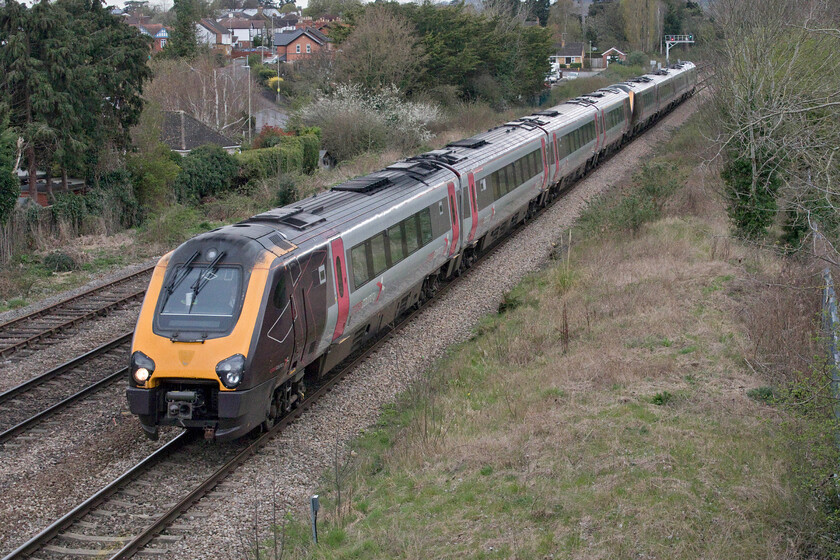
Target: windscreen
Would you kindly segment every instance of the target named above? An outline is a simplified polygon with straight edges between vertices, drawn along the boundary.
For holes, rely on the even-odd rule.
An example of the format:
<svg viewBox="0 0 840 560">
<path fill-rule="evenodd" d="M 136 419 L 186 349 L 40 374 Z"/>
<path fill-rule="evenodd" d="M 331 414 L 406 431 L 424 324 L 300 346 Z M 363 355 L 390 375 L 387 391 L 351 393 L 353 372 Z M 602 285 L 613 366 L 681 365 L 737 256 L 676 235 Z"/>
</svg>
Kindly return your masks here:
<svg viewBox="0 0 840 560">
<path fill-rule="evenodd" d="M 157 318 L 158 328 L 168 331 L 181 331 L 193 333 L 226 332 L 232 329 L 241 299 L 242 270 L 237 267 L 218 267 L 214 269 L 199 265 L 192 267 L 177 267 L 171 282 L 163 288 L 162 293 L 164 300 Z"/>
</svg>

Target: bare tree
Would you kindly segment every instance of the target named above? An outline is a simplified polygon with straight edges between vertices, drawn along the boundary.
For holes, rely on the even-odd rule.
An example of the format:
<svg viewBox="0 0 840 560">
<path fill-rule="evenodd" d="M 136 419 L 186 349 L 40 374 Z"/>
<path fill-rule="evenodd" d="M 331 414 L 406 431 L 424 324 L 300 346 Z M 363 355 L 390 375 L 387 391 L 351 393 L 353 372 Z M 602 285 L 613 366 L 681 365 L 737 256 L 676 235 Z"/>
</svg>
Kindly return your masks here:
<svg viewBox="0 0 840 560">
<path fill-rule="evenodd" d="M 207 125 L 224 134 L 233 135 L 241 132 L 247 124 L 248 96 L 248 80 L 253 80 L 247 68 L 233 66 L 218 67 L 213 57 L 206 56 L 190 61 L 181 59 L 156 61 L 154 67 L 155 77 L 146 92 L 146 97 L 158 103 L 163 110 L 177 111 L 181 110 Z M 251 83 L 252 96 L 259 91 L 259 86 L 255 83 Z"/>
<path fill-rule="evenodd" d="M 418 43 L 413 29 L 408 21 L 386 6 L 371 4 L 366 9 L 355 28 L 344 43 L 337 61 L 339 79 L 358 83 L 368 89 L 378 89 L 394 85 L 404 90 L 409 89 L 417 81 L 424 57 L 422 48 Z"/>
<path fill-rule="evenodd" d="M 711 7 L 721 38 L 715 58 L 718 62 L 712 88 L 712 108 L 718 123 L 719 155 L 724 163 L 730 201 L 730 215 L 740 207 L 748 218 L 753 216 L 759 234 L 772 222 L 779 207 L 791 213 L 795 228 L 812 231 L 816 220 L 826 224 L 835 242 L 840 231 L 840 184 L 840 58 L 834 55 L 840 46 L 836 5 L 829 0 L 763 0 L 759 10 L 753 0 L 716 0 Z"/>
</svg>

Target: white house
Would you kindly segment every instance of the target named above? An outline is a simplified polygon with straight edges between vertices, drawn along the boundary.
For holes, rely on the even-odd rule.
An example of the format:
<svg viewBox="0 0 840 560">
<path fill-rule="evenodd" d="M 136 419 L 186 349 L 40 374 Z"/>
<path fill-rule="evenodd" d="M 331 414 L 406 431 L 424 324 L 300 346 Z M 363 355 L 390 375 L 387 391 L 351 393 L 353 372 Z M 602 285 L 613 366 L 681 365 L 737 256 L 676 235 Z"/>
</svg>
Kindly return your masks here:
<svg viewBox="0 0 840 560">
<path fill-rule="evenodd" d="M 208 45 L 214 50 L 227 56 L 231 55 L 233 41 L 231 31 L 211 19 L 203 18 L 196 25 L 196 33 L 199 43 Z"/>
</svg>

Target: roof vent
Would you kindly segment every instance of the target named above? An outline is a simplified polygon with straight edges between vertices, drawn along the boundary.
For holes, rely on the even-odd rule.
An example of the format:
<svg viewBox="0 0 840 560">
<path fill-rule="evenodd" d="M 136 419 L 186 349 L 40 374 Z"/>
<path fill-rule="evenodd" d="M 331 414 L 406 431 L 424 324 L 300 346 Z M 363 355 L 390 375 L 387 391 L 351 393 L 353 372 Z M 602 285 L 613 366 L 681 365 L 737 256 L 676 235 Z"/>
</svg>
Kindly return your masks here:
<svg viewBox="0 0 840 560">
<path fill-rule="evenodd" d="M 357 178 L 332 187 L 332 191 L 344 191 L 361 193 L 366 194 L 370 194 L 381 189 L 393 185 L 392 181 L 387 177 L 371 175 Z"/>
<path fill-rule="evenodd" d="M 543 110 L 545 111 L 541 111 L 534 113 L 534 115 L 539 116 L 552 117 L 556 117 L 562 114 L 558 111 L 554 110 Z"/>
<path fill-rule="evenodd" d="M 424 160 L 442 163 L 448 165 L 453 165 L 467 159 L 466 156 L 460 156 L 453 150 L 440 149 L 442 150 L 434 150 L 409 158 L 408 161 Z"/>
<path fill-rule="evenodd" d="M 291 226 L 299 230 L 304 230 L 318 223 L 326 221 L 324 217 L 302 211 L 293 215 L 287 216 L 280 220 L 283 224 Z"/>
<path fill-rule="evenodd" d="M 485 139 L 472 138 L 468 138 L 452 142 L 448 144 L 447 143 L 447 147 L 459 147 L 472 149 L 476 149 L 485 145 L 489 143 Z"/>
<path fill-rule="evenodd" d="M 435 172 L 438 168 L 425 162 L 419 161 L 406 160 L 395 163 L 385 168 L 388 170 L 405 172 L 414 175 L 422 177 L 429 175 Z"/>
</svg>

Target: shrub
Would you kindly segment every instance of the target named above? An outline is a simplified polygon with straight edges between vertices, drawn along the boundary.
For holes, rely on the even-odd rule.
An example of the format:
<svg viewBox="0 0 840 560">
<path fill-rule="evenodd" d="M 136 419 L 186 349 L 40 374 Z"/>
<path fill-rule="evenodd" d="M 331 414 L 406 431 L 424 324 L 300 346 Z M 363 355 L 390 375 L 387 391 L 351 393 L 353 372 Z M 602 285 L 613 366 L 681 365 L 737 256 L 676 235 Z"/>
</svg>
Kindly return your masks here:
<svg viewBox="0 0 840 560">
<path fill-rule="evenodd" d="M 153 211 L 162 207 L 172 200 L 172 187 L 181 170 L 182 158 L 162 144 L 158 144 L 148 152 L 131 155 L 127 159 L 126 166 L 131 174 L 134 187 L 134 193 L 139 205 Z"/>
<path fill-rule="evenodd" d="M 663 391 L 655 394 L 651 399 L 652 404 L 659 406 L 663 406 L 669 403 L 673 399 L 673 395 L 667 391 Z"/>
<path fill-rule="evenodd" d="M 252 148 L 256 149 L 272 147 L 280 143 L 281 139 L 285 136 L 294 135 L 290 132 L 285 132 L 282 128 L 271 126 L 264 126 L 260 133 L 254 140 L 252 144 Z"/>
<path fill-rule="evenodd" d="M 184 158 L 182 168 L 175 182 L 175 191 L 180 202 L 194 203 L 204 197 L 219 194 L 230 189 L 234 178 L 237 173 L 237 164 L 236 159 L 219 146 L 211 145 L 205 145 L 194 150 Z"/>
<path fill-rule="evenodd" d="M 239 172 L 237 182 L 239 188 L 247 192 L 255 188 L 260 181 L 278 176 L 283 173 L 290 173 L 308 171 L 316 169 L 320 144 L 316 135 L 312 134 L 306 134 L 302 136 L 283 136 L 279 138 L 279 143 L 273 147 L 245 151 L 237 154 L 236 159 L 239 165 Z"/>
<path fill-rule="evenodd" d="M 56 251 L 47 255 L 44 259 L 43 264 L 46 269 L 52 272 L 67 272 L 78 269 L 78 265 L 72 256 L 62 251 Z"/>
<path fill-rule="evenodd" d="M 107 174 L 101 178 L 95 186 L 86 194 L 84 198 L 88 213 L 104 218 L 107 229 L 111 232 L 117 229 L 129 228 L 138 224 L 140 220 L 140 206 L 136 196 L 131 174 L 126 169 L 120 169 Z"/>
<path fill-rule="evenodd" d="M 60 192 L 55 194 L 55 200 L 50 209 L 54 221 L 57 223 L 63 220 L 69 224 L 74 228 L 78 229 L 81 225 L 83 220 L 87 214 L 87 209 L 84 198 L 76 194 L 65 192 Z"/>
<path fill-rule="evenodd" d="M 324 147 L 339 160 L 347 160 L 366 151 L 378 151 L 387 146 L 399 149 L 412 149 L 429 140 L 432 136 L 429 126 L 441 118 L 439 109 L 435 105 L 406 101 L 396 87 L 387 88 L 375 93 L 367 93 L 357 84 L 341 84 L 330 94 L 322 94 L 300 112 L 301 119 L 305 124 L 318 126 L 321 130 Z"/>
<path fill-rule="evenodd" d="M 568 66 L 572 69 L 578 69 L 582 68 L 582 64 L 580 63 L 573 63 Z"/>
<path fill-rule="evenodd" d="M 174 204 L 162 209 L 159 213 L 152 216 L 145 222 L 142 234 L 143 238 L 147 241 L 170 247 L 177 245 L 197 232 L 198 226 L 201 222 L 202 218 L 195 209 L 182 205 Z"/>
<path fill-rule="evenodd" d="M 752 165 L 749 159 L 742 157 L 731 158 L 724 166 L 721 176 L 725 184 L 725 193 L 728 200 L 728 214 L 737 234 L 747 238 L 758 238 L 764 235 L 774 220 L 778 211 L 776 196 L 781 184 L 778 174 L 765 166 L 760 166 L 763 159 L 759 154 L 758 159 L 760 167 L 754 182 Z"/>
<path fill-rule="evenodd" d="M 634 66 L 647 67 L 649 62 L 649 58 L 644 52 L 640 51 L 633 51 L 627 56 L 626 63 L 627 65 Z"/>
</svg>

